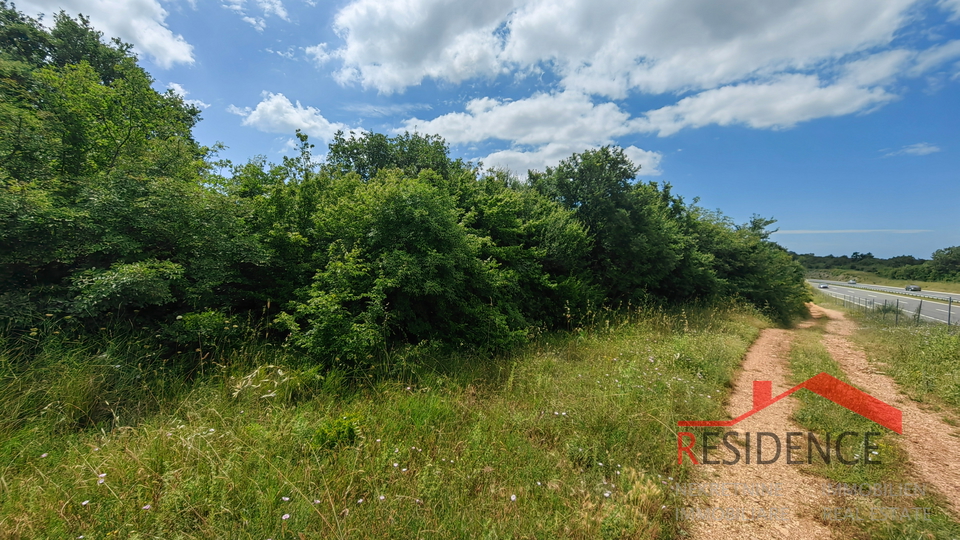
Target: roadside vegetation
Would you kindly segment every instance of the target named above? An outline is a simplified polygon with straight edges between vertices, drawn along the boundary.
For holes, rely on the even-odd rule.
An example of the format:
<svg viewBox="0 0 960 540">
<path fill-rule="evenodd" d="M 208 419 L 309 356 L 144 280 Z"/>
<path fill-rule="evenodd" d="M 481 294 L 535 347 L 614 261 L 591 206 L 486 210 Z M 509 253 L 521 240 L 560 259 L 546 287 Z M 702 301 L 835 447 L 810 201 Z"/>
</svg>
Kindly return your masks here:
<svg viewBox="0 0 960 540">
<path fill-rule="evenodd" d="M 924 321 L 919 324 L 914 324 L 894 326 L 892 317 L 859 312 L 853 315 L 861 325 L 861 330 L 855 337 L 858 343 L 867 353 L 871 361 L 876 363 L 889 375 L 894 378 L 906 394 L 915 401 L 942 408 L 955 425 L 960 419 L 960 365 L 957 361 L 960 356 L 960 333 L 955 320 L 952 326 Z"/>
<path fill-rule="evenodd" d="M 680 534 L 673 510 L 679 503 L 666 484 L 686 479 L 691 470 L 676 466 L 675 427 L 679 419 L 722 417 L 722 398 L 746 349 L 766 322 L 754 309 L 690 307 L 673 311 L 641 310 L 627 314 L 597 313 L 591 326 L 539 337 L 513 355 L 493 358 L 412 350 L 379 369 L 391 376 L 318 369 L 298 354 L 251 339 L 224 348 L 213 342 L 203 376 L 189 383 L 172 358 L 154 358 L 156 339 L 135 329 L 118 330 L 102 342 L 78 342 L 77 325 L 55 318 L 35 335 L 6 340 L 0 360 L 0 536 L 7 538 L 77 537 L 98 538 L 445 538 L 484 535 L 489 537 L 674 538 Z"/>
<path fill-rule="evenodd" d="M 664 483 L 687 474 L 675 465 L 672 428 L 678 418 L 714 417 L 732 372 L 760 326 L 789 323 L 807 312 L 803 268 L 769 237 L 772 220 L 757 216 L 742 224 L 682 200 L 669 185 L 637 181 L 638 168 L 616 147 L 587 150 L 524 178 L 452 158 L 442 138 L 421 134 L 338 133 L 319 162 L 306 135 L 297 132 L 298 153 L 275 164 L 258 155 L 242 165 L 223 160 L 191 135 L 201 113 L 172 91 L 158 92 L 127 43 L 108 41 L 85 20 L 58 14 L 48 28 L 0 2 L 0 537 L 300 537 L 466 536 L 671 537 L 677 533 Z"/>
<path fill-rule="evenodd" d="M 837 256 L 832 255 L 822 256 L 790 253 L 805 268 L 808 278 L 845 280 L 855 278 L 864 283 L 902 287 L 908 284 L 914 284 L 940 291 L 951 292 L 960 292 L 960 245 L 936 250 L 928 260 L 906 255 L 885 259 L 876 257 L 871 253 L 863 253 L 855 252 L 849 256 L 845 255 Z"/>
<path fill-rule="evenodd" d="M 863 433 L 870 431 L 882 432 L 882 436 L 870 438 L 878 447 L 876 456 L 882 456 L 881 464 L 869 465 L 862 462 L 852 466 L 842 464 L 835 460 L 830 464 L 815 462 L 810 468 L 811 472 L 824 477 L 826 482 L 853 485 L 884 483 L 900 485 L 917 481 L 910 476 L 905 451 L 897 444 L 896 436 L 857 414 L 809 392 L 800 391 L 796 395 L 801 404 L 793 418 L 802 426 L 821 435 L 821 441 L 827 433 L 836 434 L 848 431 Z M 862 311 L 848 310 L 847 316 L 857 319 L 862 327 L 852 338 L 865 349 L 872 363 L 883 357 L 883 371 L 893 377 L 913 398 L 907 372 L 915 376 L 926 371 L 919 363 L 932 354 L 934 364 L 948 364 L 938 358 L 942 353 L 960 355 L 960 344 L 944 325 L 895 326 L 874 313 L 866 317 Z M 928 508 L 930 520 L 884 520 L 855 522 L 850 520 L 829 523 L 851 538 L 953 538 L 960 534 L 960 525 L 951 515 L 941 496 L 925 485 L 925 495 L 916 498 L 840 496 L 841 507 L 858 510 L 860 516 L 866 516 L 872 506 Z M 839 366 L 822 345 L 823 319 L 811 328 L 799 330 L 791 352 L 790 363 L 793 384 L 799 383 L 821 372 L 825 372 L 849 383 Z M 844 455 L 863 457 L 866 451 L 861 440 L 847 439 L 851 443 L 843 448 Z M 932 343 L 927 339 L 931 332 L 951 342 L 944 351 L 944 344 Z M 901 355 L 890 357 L 890 347 L 895 344 Z M 957 371 L 955 365 L 940 372 Z M 830 309 L 843 309 L 831 304 Z"/>
</svg>

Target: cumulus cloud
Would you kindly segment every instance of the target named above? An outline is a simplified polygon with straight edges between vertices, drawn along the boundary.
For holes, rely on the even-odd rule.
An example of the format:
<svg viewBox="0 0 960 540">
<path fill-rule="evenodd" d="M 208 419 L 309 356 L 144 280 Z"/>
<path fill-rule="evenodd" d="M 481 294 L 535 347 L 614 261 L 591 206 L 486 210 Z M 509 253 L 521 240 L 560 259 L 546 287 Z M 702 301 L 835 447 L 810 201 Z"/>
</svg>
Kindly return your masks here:
<svg viewBox="0 0 960 540">
<path fill-rule="evenodd" d="M 880 3 L 825 0 L 686 0 L 682 2 L 666 0 L 493 0 L 481 3 L 462 0 L 351 0 L 335 14 L 334 29 L 343 41 L 338 45 L 321 44 L 305 50 L 317 63 L 339 62 L 333 77 L 343 85 L 356 84 L 388 95 L 429 80 L 456 85 L 472 79 L 547 75 L 549 89 L 515 101 L 481 98 L 468 101 L 463 110 L 431 118 L 409 118 L 403 128 L 441 134 L 451 143 L 467 145 L 500 140 L 509 146 L 482 159 L 487 165 L 497 163 L 518 170 L 552 164 L 573 152 L 616 142 L 624 135 L 650 133 L 665 136 L 709 125 L 740 125 L 758 129 L 787 129 L 812 119 L 870 112 L 898 98 L 898 80 L 931 74 L 960 58 L 960 41 L 901 44 L 895 41 L 905 27 L 916 20 L 922 0 L 892 0 Z M 658 95 L 670 100 L 665 106 L 633 116 L 616 101 L 639 94 Z M 631 147 L 647 173 L 657 174 L 662 154 Z M 941 8 L 960 15 L 960 0 L 938 0 Z"/>
<path fill-rule="evenodd" d="M 521 176 L 529 170 L 543 170 L 547 167 L 555 166 L 562 160 L 568 158 L 574 153 L 581 153 L 587 150 L 597 149 L 601 145 L 580 146 L 563 142 L 553 142 L 532 150 L 510 149 L 493 152 L 485 157 L 480 158 L 485 167 L 499 167 L 507 169 Z M 633 163 L 642 166 L 637 176 L 656 176 L 662 174 L 658 168 L 662 155 L 656 152 L 646 151 L 631 145 L 623 150 Z"/>
<path fill-rule="evenodd" d="M 134 45 L 137 51 L 148 54 L 158 66 L 167 69 L 178 63 L 189 64 L 194 63 L 193 48 L 181 35 L 176 35 L 166 26 L 165 21 L 168 14 L 157 0 L 25 0 L 17 3 L 17 8 L 29 14 L 45 14 L 50 16 L 62 10 L 75 17 L 81 13 L 89 18 L 93 26 L 104 33 L 106 37 L 117 37 Z"/>
<path fill-rule="evenodd" d="M 502 166 L 521 173 L 529 169 L 541 169 L 555 164 L 574 153 L 613 143 L 617 137 L 631 133 L 634 129 L 629 115 L 613 103 L 594 104 L 587 95 L 575 92 L 541 93 L 522 100 L 512 101 L 483 98 L 472 100 L 466 104 L 465 112 L 449 113 L 430 120 L 411 118 L 403 122 L 403 129 L 439 134 L 452 144 L 468 144 L 491 140 L 508 141 L 512 148 L 492 153 L 480 159 L 488 166 Z M 629 157 L 642 166 L 641 174 L 650 175 L 659 174 L 660 154 L 631 147 L 626 150 Z"/>
<path fill-rule="evenodd" d="M 496 0 L 482 3 L 441 0 L 353 0 L 337 14 L 334 26 L 345 42 L 339 51 L 345 64 L 338 74 L 341 82 L 356 82 L 389 94 L 431 77 L 456 83 L 469 78 L 542 67 L 557 72 L 565 88 L 622 99 L 631 91 L 658 93 L 711 88 L 755 76 L 767 76 L 788 70 L 807 69 L 888 43 L 909 17 L 909 9 L 918 0 L 892 0 L 881 4 L 824 0 L 741 0 L 719 3 L 712 0 L 693 0 L 679 3 L 668 0 L 647 0 L 625 3 L 615 0 Z"/>
<path fill-rule="evenodd" d="M 940 147 L 924 142 L 914 144 L 905 146 L 897 150 L 886 153 L 885 157 L 905 155 L 923 156 L 941 151 Z"/>
<path fill-rule="evenodd" d="M 495 139 L 510 141 L 525 145 L 541 145 L 558 140 L 590 144 L 601 143 L 629 132 L 626 125 L 630 115 L 613 103 L 593 104 L 588 96 L 573 92 L 541 94 L 517 101 L 507 101 L 490 98 L 473 99 L 465 105 L 466 112 L 445 114 L 432 120 L 413 118 L 404 121 L 405 129 L 411 130 L 415 128 L 421 131 L 440 134 L 451 143 L 464 143 Z"/>
<path fill-rule="evenodd" d="M 748 83 L 726 86 L 702 92 L 671 105 L 649 112 L 635 123 L 639 131 L 656 131 L 660 137 L 671 135 L 685 128 L 695 128 L 713 124 L 724 126 L 738 124 L 756 128 L 789 128 L 800 122 L 817 118 L 855 113 L 880 105 L 897 97 L 881 88 L 864 88 L 847 82 L 824 86 L 818 77 L 813 75 L 786 75 L 768 83 Z"/>
<path fill-rule="evenodd" d="M 187 104 L 192 105 L 200 109 L 205 109 L 210 107 L 211 105 L 200 100 L 194 99 L 186 99 L 186 96 L 190 93 L 184 89 L 182 85 L 171 81 L 166 87 L 170 89 L 182 99 Z"/>
<path fill-rule="evenodd" d="M 503 17 L 513 9 L 513 0 L 490 0 L 482 2 L 435 0 L 355 0 L 340 10 L 335 17 L 334 28 L 346 43 L 337 53 L 345 65 L 337 72 L 337 80 L 343 83 L 359 82 L 362 86 L 390 93 L 418 84 L 427 76 L 456 83 L 478 75 L 493 76 L 501 70 L 496 51 L 502 46 L 496 32 L 503 21 Z"/>
<path fill-rule="evenodd" d="M 294 104 L 282 93 L 273 93 L 264 91 L 262 95 L 264 99 L 253 108 L 247 107 L 240 108 L 233 105 L 228 106 L 228 112 L 241 116 L 243 125 L 253 127 L 264 132 L 289 134 L 299 129 L 310 136 L 330 141 L 338 130 L 349 130 L 344 124 L 329 121 L 321 114 L 320 110 L 309 106 L 304 106 L 298 101 Z"/>
</svg>

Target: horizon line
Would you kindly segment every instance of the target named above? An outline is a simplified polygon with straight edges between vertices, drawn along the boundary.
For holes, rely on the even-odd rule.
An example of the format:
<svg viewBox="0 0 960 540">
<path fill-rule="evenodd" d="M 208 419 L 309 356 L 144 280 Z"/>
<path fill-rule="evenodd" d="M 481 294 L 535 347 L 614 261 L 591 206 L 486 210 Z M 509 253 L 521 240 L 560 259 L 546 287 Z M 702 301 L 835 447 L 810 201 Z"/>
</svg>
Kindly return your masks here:
<svg viewBox="0 0 960 540">
<path fill-rule="evenodd" d="M 835 234 L 858 233 L 882 233 L 909 234 L 935 232 L 934 230 L 916 229 L 848 229 L 846 230 L 784 230 L 776 231 L 770 234 Z"/>
</svg>

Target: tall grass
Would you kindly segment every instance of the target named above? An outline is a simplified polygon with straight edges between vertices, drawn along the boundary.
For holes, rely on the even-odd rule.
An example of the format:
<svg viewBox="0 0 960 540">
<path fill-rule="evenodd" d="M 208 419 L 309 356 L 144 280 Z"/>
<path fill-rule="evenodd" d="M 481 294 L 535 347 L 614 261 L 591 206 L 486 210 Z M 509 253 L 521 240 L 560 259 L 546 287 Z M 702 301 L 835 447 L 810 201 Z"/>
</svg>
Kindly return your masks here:
<svg viewBox="0 0 960 540">
<path fill-rule="evenodd" d="M 56 321 L 34 335 L 4 336 L 0 359 L 0 538 L 413 538 L 487 537 L 672 538 L 682 533 L 673 515 L 674 498 L 665 485 L 690 473 L 676 465 L 675 428 L 678 419 L 723 417 L 722 399 L 746 349 L 766 322 L 751 309 L 699 307 L 669 312 L 652 309 L 628 314 L 598 313 L 592 327 L 537 337 L 522 354 L 493 359 L 433 350 L 429 345 L 400 352 L 368 372 L 318 371 L 289 350 L 251 339 L 236 340 L 233 347 L 210 347 L 203 364 L 153 350 L 150 337 L 132 330 L 89 338 L 70 331 L 68 321 Z"/>
</svg>

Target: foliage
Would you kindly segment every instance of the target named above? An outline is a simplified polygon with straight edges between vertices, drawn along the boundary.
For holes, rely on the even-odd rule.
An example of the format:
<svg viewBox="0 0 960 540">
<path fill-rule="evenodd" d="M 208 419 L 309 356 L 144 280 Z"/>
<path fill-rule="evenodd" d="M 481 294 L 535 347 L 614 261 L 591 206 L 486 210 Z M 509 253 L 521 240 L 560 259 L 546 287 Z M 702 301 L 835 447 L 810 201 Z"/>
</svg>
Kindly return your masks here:
<svg viewBox="0 0 960 540">
<path fill-rule="evenodd" d="M 13 337 L 0 345 L 0 458 L 6 466 L 0 491 L 0 538 L 254 537 L 259 538 L 307 537 L 340 538 L 472 537 L 480 530 L 504 538 L 680 537 L 689 523 L 677 520 L 674 510 L 686 502 L 661 482 L 692 482 L 692 466 L 677 466 L 674 427 L 679 419 L 722 417 L 722 398 L 742 356 L 764 322 L 751 309 L 688 308 L 681 314 L 651 309 L 620 314 L 581 333 L 544 334 L 529 348 L 495 362 L 477 355 L 427 356 L 396 378 L 376 379 L 349 389 L 331 382 L 335 373 L 304 364 L 301 353 L 250 339 L 238 351 L 215 355 L 212 374 L 186 385 L 183 374 L 169 370 L 174 357 L 145 355 L 156 350 L 150 336 L 111 328 L 112 340 L 77 336 L 64 324 L 50 324 L 36 344 L 30 336 Z M 589 441 L 595 449 L 593 462 L 572 463 L 562 452 L 572 441 Z M 43 352 L 30 358 L 19 352 L 26 342 Z"/>
<path fill-rule="evenodd" d="M 851 256 L 818 256 L 811 254 L 793 255 L 808 271 L 821 270 L 850 270 L 870 272 L 883 278 L 914 281 L 943 282 L 960 282 L 960 245 L 936 250 L 930 259 L 919 259 L 913 256 L 903 255 L 886 259 L 874 257 L 871 253 L 862 254 L 855 251 Z"/>
<path fill-rule="evenodd" d="M 314 362 L 327 366 L 372 364 L 405 347 L 431 344 L 489 352 L 506 350 L 545 330 L 576 327 L 598 310 L 633 303 L 669 303 L 741 295 L 785 323 L 801 311 L 805 295 L 798 269 L 766 235 L 763 221 L 740 227 L 685 202 L 666 185 L 636 182 L 637 168 L 620 148 L 607 147 L 576 154 L 543 172 L 531 171 L 526 183 L 501 170 L 487 170 L 453 157 L 442 137 L 418 134 L 337 133 L 323 162 L 315 160 L 307 135 L 296 132 L 300 152 L 273 165 L 260 155 L 239 166 L 215 157 L 222 146 L 202 147 L 191 136 L 200 112 L 172 92 L 158 93 L 127 43 L 108 41 L 84 19 L 58 14 L 51 29 L 0 2 L 0 243 L 0 317 L 20 330 L 49 313 L 70 313 L 96 328 L 96 318 L 108 313 L 132 316 L 176 345 L 207 340 L 202 320 L 240 316 L 265 321 Z"/>
<path fill-rule="evenodd" d="M 183 276 L 183 267 L 169 261 L 146 260 L 130 264 L 116 263 L 107 270 L 90 269 L 76 274 L 74 285 L 78 293 L 73 306 L 77 311 L 84 314 L 109 311 L 113 309 L 121 309 L 126 306 L 141 307 L 166 304 L 174 300 L 171 290 L 171 284 Z"/>
<path fill-rule="evenodd" d="M 344 194 L 321 208 L 315 216 L 315 228 L 328 246 L 326 253 L 315 254 L 319 270 L 306 293 L 306 300 L 292 304 L 296 317 L 304 319 L 303 329 L 288 316 L 283 318 L 294 342 L 321 356 L 356 361 L 395 342 L 417 343 L 426 340 L 445 340 L 495 348 L 507 348 L 525 332 L 519 314 L 510 312 L 494 265 L 477 258 L 481 241 L 458 222 L 459 213 L 451 197 L 433 186 L 437 175 L 426 170 L 413 179 L 385 171 L 365 184 L 356 176 L 346 176 L 330 190 Z"/>
</svg>

